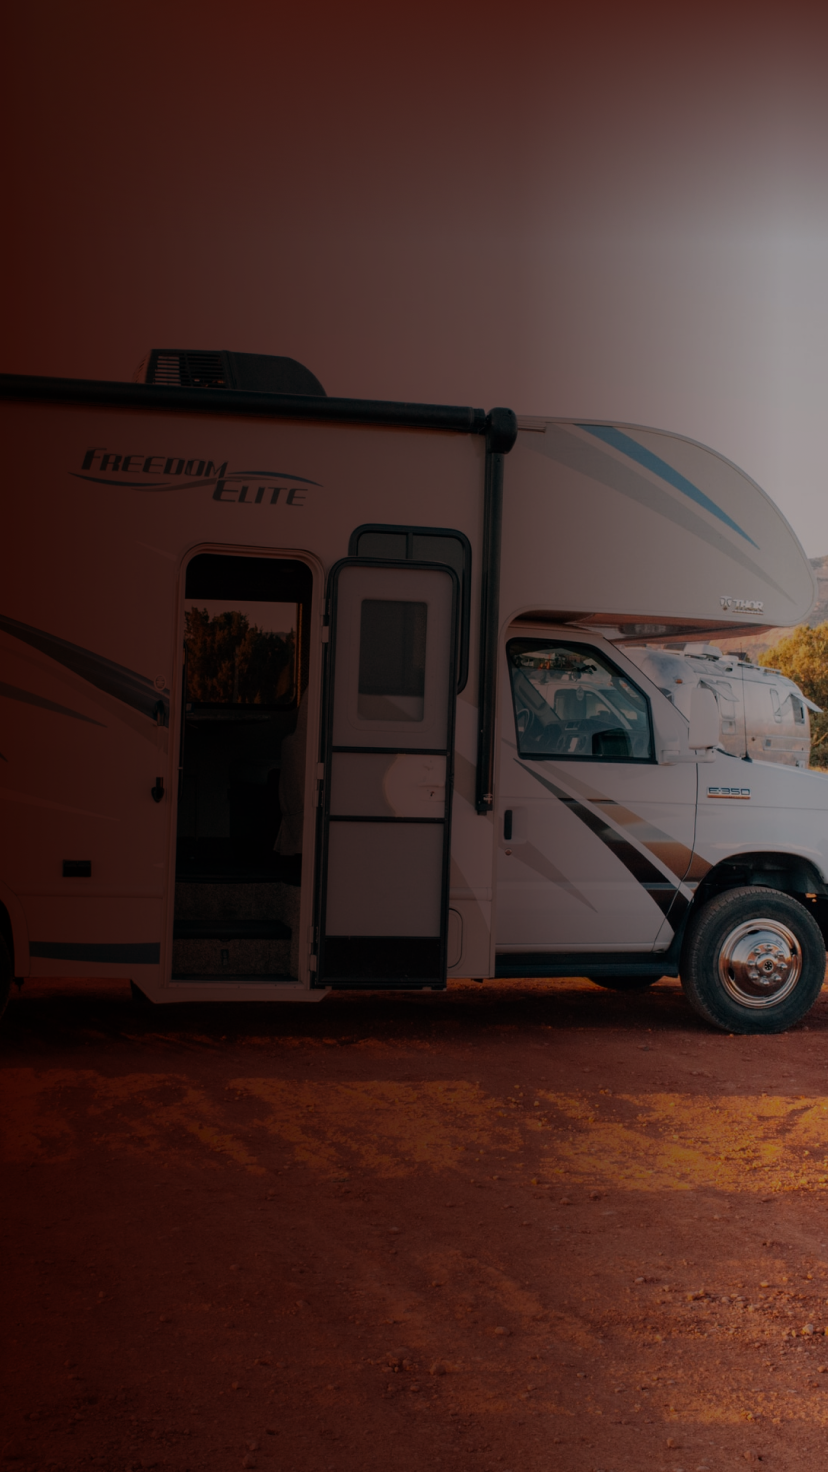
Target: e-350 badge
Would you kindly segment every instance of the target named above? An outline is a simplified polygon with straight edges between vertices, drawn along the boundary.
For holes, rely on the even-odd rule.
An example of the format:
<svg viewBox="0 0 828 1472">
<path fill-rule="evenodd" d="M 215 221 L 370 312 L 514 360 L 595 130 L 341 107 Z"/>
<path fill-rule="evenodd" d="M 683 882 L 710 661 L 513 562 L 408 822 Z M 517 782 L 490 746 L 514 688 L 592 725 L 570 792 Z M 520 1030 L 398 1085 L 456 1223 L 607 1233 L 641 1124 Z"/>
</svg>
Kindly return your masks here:
<svg viewBox="0 0 828 1472">
<path fill-rule="evenodd" d="M 750 799 L 751 793 L 751 789 L 742 787 L 709 786 L 707 790 L 707 794 L 709 798 L 723 799 L 734 799 L 741 800 Z"/>
</svg>

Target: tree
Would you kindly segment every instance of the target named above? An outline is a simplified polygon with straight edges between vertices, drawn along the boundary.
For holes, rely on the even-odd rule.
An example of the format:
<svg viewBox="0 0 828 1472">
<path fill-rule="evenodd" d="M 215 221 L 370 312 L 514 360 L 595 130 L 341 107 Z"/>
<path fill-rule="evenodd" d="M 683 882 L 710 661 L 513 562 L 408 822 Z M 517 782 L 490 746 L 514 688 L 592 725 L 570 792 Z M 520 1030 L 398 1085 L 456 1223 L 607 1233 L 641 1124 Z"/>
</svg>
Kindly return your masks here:
<svg viewBox="0 0 828 1472">
<path fill-rule="evenodd" d="M 263 631 L 239 611 L 229 610 L 211 618 L 206 609 L 193 608 L 185 613 L 185 641 L 187 649 L 187 696 L 190 701 L 201 703 L 280 705 L 290 703 L 293 697 L 294 639 L 292 632 L 285 639 L 275 633 Z"/>
<path fill-rule="evenodd" d="M 758 664 L 779 670 L 798 685 L 806 697 L 821 707 L 821 714 L 811 714 L 811 766 L 828 767 L 828 621 L 813 627 L 802 625 L 758 657 Z"/>
</svg>

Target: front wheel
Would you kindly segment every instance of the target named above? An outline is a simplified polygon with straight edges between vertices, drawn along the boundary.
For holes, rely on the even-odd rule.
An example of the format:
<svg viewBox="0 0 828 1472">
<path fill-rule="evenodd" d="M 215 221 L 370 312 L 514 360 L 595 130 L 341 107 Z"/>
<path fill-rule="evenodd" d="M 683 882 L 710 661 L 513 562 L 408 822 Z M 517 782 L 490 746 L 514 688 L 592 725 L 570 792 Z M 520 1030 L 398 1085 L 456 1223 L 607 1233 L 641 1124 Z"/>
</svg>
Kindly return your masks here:
<svg viewBox="0 0 828 1472">
<path fill-rule="evenodd" d="M 682 987 L 693 1008 L 706 1020 L 726 1032 L 743 1034 L 783 1032 L 802 1018 L 814 1004 L 825 979 L 826 953 L 823 936 L 811 913 L 792 896 L 755 885 L 723 892 L 706 903 L 690 925 L 683 947 L 680 971 Z"/>
<path fill-rule="evenodd" d="M 3 1013 L 9 998 L 13 976 L 13 966 L 11 956 L 3 938 L 0 936 L 0 1017 Z"/>
<path fill-rule="evenodd" d="M 654 974 L 646 975 L 638 974 L 634 975 L 595 976 L 588 978 L 595 984 L 608 989 L 627 992 L 642 991 L 650 987 L 660 978 Z"/>
</svg>

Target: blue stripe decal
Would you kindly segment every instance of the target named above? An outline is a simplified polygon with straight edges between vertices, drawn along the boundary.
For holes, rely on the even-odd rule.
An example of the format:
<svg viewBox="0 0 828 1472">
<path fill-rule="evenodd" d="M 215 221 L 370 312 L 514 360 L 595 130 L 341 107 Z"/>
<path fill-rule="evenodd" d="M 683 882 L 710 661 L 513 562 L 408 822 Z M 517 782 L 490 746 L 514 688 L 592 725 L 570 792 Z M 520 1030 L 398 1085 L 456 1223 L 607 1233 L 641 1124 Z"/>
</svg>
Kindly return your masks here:
<svg viewBox="0 0 828 1472">
<path fill-rule="evenodd" d="M 714 515 L 758 549 L 758 544 L 725 512 L 702 491 L 659 457 L 639 444 L 630 437 L 612 426 L 579 424 L 579 428 L 617 449 L 662 479 Z"/>
</svg>

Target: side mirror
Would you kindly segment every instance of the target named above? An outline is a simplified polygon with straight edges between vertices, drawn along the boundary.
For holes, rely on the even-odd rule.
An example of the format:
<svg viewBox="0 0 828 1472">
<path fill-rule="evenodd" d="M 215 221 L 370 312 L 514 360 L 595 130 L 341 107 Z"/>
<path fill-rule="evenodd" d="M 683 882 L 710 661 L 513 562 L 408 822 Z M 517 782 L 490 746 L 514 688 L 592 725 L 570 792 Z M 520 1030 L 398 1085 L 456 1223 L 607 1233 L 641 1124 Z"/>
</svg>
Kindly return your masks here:
<svg viewBox="0 0 828 1472">
<path fill-rule="evenodd" d="M 713 749 L 718 743 L 720 738 L 720 723 L 718 701 L 711 690 L 698 686 L 691 691 L 689 733 L 688 744 L 693 751 Z"/>
</svg>

